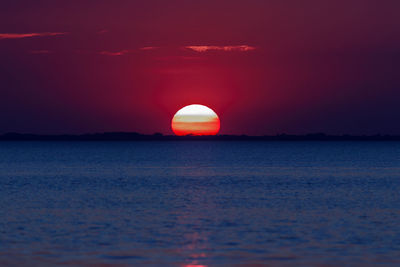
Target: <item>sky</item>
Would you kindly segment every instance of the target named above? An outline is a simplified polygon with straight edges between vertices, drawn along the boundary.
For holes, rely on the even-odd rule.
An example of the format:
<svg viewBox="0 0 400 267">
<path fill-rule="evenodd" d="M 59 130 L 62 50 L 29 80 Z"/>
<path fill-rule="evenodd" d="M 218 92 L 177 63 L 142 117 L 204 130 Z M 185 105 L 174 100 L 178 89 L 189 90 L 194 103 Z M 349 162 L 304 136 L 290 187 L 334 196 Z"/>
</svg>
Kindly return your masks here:
<svg viewBox="0 0 400 267">
<path fill-rule="evenodd" d="M 0 2 L 0 133 L 13 132 L 46 134 L 107 132 L 118 131 L 172 134 L 170 125 L 173 114 L 185 105 L 202 104 L 212 108 L 221 118 L 221 134 L 271 135 L 282 133 L 297 134 L 323 132 L 329 134 L 400 134 L 400 1 L 396 0 L 228 0 L 144 0 L 140 1 L 130 0 L 67 0 L 5 0 Z"/>
</svg>

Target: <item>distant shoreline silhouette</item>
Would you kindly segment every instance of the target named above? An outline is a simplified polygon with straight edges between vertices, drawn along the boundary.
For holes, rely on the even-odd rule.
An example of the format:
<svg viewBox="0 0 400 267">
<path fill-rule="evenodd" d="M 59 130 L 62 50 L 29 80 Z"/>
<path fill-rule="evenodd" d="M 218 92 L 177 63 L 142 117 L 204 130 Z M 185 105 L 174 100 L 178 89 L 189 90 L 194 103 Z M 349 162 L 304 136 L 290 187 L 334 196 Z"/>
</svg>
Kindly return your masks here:
<svg viewBox="0 0 400 267">
<path fill-rule="evenodd" d="M 160 133 L 156 133 L 151 135 L 142 134 L 134 132 L 108 132 L 104 133 L 99 133 L 75 135 L 64 134 L 58 135 L 20 134 L 22 133 L 7 133 L 0 136 L 0 141 L 400 141 L 400 136 L 396 135 L 329 135 L 322 133 L 318 133 L 302 135 L 297 135 L 285 134 L 258 136 L 238 135 L 227 135 L 205 136 L 186 136 L 164 135 Z"/>
</svg>

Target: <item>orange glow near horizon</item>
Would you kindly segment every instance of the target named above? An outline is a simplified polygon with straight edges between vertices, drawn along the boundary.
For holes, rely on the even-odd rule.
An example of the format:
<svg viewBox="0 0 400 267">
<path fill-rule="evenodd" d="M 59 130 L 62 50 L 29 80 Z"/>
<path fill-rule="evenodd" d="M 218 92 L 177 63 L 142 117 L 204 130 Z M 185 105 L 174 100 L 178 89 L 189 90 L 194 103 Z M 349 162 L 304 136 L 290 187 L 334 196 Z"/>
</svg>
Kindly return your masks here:
<svg viewBox="0 0 400 267">
<path fill-rule="evenodd" d="M 192 135 L 215 135 L 219 132 L 220 126 L 220 121 L 218 115 L 211 109 L 203 105 L 194 104 L 192 105 L 186 106 L 178 111 L 174 116 L 172 120 L 171 126 L 174 133 L 179 136 Z"/>
</svg>

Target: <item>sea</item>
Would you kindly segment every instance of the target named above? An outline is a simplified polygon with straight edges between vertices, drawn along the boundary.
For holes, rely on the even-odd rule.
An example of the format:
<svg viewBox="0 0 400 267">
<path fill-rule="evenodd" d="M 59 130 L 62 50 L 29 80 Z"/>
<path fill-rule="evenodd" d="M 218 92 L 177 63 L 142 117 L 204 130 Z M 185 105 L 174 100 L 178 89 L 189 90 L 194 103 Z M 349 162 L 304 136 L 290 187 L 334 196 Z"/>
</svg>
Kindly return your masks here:
<svg viewBox="0 0 400 267">
<path fill-rule="evenodd" d="M 337 142 L 281 141 L 277 142 L 259 141 L 153 141 L 131 142 L 35 142 L 21 141 L 17 142 L 0 142 L 0 266 L 178 266 L 195 267 L 218 266 L 400 266 L 400 142 Z"/>
</svg>

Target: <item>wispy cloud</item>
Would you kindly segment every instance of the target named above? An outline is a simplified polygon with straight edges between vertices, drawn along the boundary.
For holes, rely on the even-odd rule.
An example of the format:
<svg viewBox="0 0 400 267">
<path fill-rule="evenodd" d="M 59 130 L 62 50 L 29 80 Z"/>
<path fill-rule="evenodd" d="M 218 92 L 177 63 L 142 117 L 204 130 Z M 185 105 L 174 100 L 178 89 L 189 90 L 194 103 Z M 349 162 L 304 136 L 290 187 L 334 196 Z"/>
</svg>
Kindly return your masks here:
<svg viewBox="0 0 400 267">
<path fill-rule="evenodd" d="M 0 40 L 5 39 L 20 39 L 25 38 L 38 37 L 53 36 L 64 35 L 68 33 L 62 32 L 43 32 L 41 33 L 0 33 Z"/>
<path fill-rule="evenodd" d="M 194 46 L 185 46 L 186 49 L 189 49 L 198 52 L 218 51 L 238 51 L 242 52 L 254 50 L 256 49 L 255 47 L 247 45 L 224 46 L 220 46 L 200 45 L 196 45 Z"/>
<path fill-rule="evenodd" d="M 101 55 L 112 56 L 121 56 L 126 54 L 130 51 L 126 50 L 122 50 L 120 51 L 101 51 L 100 53 Z"/>
<path fill-rule="evenodd" d="M 106 29 L 101 29 L 103 30 L 100 30 L 96 33 L 100 34 L 104 34 L 110 32 Z"/>
<path fill-rule="evenodd" d="M 47 50 L 33 50 L 29 52 L 32 54 L 48 54 L 53 53 L 53 51 Z"/>
<path fill-rule="evenodd" d="M 160 47 L 150 46 L 144 46 L 146 47 L 141 47 L 140 50 L 154 50 L 159 48 Z"/>
</svg>

